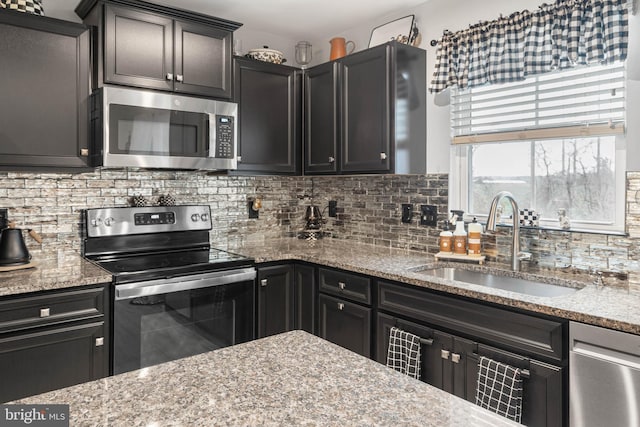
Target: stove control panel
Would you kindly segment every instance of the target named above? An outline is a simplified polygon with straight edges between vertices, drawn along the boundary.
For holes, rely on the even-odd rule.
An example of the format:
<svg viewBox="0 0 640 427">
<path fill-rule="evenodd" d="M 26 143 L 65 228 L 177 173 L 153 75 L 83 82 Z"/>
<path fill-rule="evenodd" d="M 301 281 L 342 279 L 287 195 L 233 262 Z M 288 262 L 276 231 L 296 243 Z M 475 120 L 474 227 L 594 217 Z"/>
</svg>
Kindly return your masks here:
<svg viewBox="0 0 640 427">
<path fill-rule="evenodd" d="M 212 228 L 210 208 L 208 205 L 189 205 L 187 206 L 166 206 L 107 208 L 90 209 L 86 210 L 86 229 L 88 237 L 97 237 L 166 232 L 208 230 Z"/>
<path fill-rule="evenodd" d="M 134 222 L 136 226 L 143 225 L 166 224 L 175 224 L 175 212 L 146 212 L 134 214 Z"/>
</svg>

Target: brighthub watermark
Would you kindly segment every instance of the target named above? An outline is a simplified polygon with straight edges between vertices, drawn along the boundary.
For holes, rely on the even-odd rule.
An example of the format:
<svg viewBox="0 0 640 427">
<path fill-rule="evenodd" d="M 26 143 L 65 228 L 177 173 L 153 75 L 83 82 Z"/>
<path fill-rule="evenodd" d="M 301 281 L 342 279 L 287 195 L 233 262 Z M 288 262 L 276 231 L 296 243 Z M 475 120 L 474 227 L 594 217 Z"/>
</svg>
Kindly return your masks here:
<svg viewBox="0 0 640 427">
<path fill-rule="evenodd" d="M 5 404 L 0 406 L 0 427 L 21 426 L 56 427 L 69 427 L 69 405 L 63 404 L 45 405 Z"/>
</svg>

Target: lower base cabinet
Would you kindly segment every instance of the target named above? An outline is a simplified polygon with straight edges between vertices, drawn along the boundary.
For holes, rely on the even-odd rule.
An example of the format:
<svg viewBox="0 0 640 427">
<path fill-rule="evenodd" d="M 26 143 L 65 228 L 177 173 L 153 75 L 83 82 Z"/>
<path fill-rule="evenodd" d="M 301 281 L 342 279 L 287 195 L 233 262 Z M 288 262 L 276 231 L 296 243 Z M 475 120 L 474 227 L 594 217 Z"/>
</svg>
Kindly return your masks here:
<svg viewBox="0 0 640 427">
<path fill-rule="evenodd" d="M 379 282 L 379 307 L 384 311 L 377 314 L 376 327 L 376 360 L 386 365 L 390 329 L 395 326 L 422 338 L 421 380 L 474 403 L 478 377 L 478 362 L 481 355 L 523 370 L 523 390 L 522 423 L 530 427 L 559 427 L 568 425 L 567 408 L 567 381 L 566 356 L 561 349 L 553 350 L 556 334 L 567 335 L 564 323 L 513 312 L 458 299 L 385 282 Z M 527 347 L 539 340 L 537 346 L 549 354 L 559 354 L 556 364 L 536 359 Z M 522 327 L 521 336 L 501 334 L 497 322 L 513 322 L 502 326 L 502 332 L 516 324 Z M 512 349 L 506 350 L 490 344 L 501 341 L 516 344 L 522 341 L 523 349 L 521 354 Z M 484 331 L 482 338 L 461 334 L 473 328 Z M 388 308 L 399 313 L 384 313 Z M 494 339 L 489 335 L 492 331 L 497 335 Z M 530 316 L 530 324 L 527 330 L 527 321 Z M 428 311 L 424 310 L 428 305 L 432 305 Z M 407 314 L 413 318 L 406 319 Z"/>
<path fill-rule="evenodd" d="M 371 306 L 372 302 L 371 281 L 369 277 L 351 273 L 345 271 L 318 267 L 318 289 L 320 293 L 318 299 L 319 327 L 318 336 L 369 358 L 373 355 L 371 349 L 372 331 L 372 310 Z"/>
<path fill-rule="evenodd" d="M 320 294 L 319 297 L 319 335 L 320 337 L 367 357 L 371 357 L 371 320 L 371 309 L 342 299 Z"/>
<path fill-rule="evenodd" d="M 258 295 L 257 299 L 258 313 L 257 317 L 258 321 L 257 334 L 258 338 L 264 337 L 296 329 L 301 329 L 311 333 L 315 333 L 315 312 L 316 298 L 315 271 L 313 267 L 301 264 L 278 264 L 280 265 L 258 266 Z"/>
<path fill-rule="evenodd" d="M 107 301 L 105 286 L 89 287 L 0 299 L 0 402 L 5 402 L 105 377 L 109 374 L 109 344 L 105 306 Z"/>
</svg>

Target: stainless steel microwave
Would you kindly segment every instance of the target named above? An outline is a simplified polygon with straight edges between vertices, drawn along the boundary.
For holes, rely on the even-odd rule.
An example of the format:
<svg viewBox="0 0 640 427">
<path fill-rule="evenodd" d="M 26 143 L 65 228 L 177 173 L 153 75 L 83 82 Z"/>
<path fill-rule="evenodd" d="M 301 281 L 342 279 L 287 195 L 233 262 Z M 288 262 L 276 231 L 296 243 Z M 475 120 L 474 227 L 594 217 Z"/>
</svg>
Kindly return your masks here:
<svg viewBox="0 0 640 427">
<path fill-rule="evenodd" d="M 214 170 L 229 170 L 237 168 L 237 104 L 229 102 L 123 87 L 105 86 L 92 94 L 92 139 L 91 162 L 92 166 Z"/>
</svg>

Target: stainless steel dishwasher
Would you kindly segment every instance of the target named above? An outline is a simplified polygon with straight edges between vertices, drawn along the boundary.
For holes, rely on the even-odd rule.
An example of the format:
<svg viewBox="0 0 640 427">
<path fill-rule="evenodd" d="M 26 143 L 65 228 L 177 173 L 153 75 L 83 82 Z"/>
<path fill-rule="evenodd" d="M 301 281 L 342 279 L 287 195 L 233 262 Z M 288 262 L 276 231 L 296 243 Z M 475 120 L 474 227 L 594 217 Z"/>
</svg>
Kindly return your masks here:
<svg viewBox="0 0 640 427">
<path fill-rule="evenodd" d="M 572 427 L 606 426 L 617 427 L 640 426 L 640 336 L 574 322 L 570 322 L 570 396 L 570 423 Z"/>
</svg>

